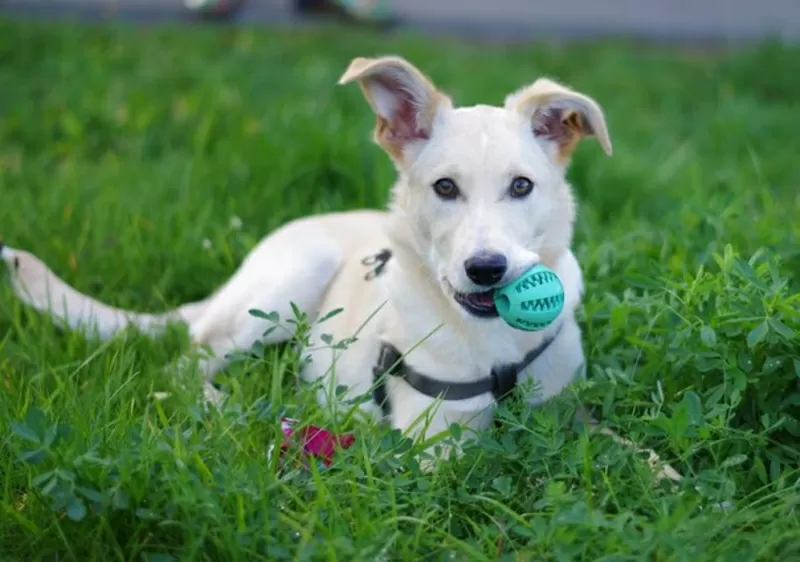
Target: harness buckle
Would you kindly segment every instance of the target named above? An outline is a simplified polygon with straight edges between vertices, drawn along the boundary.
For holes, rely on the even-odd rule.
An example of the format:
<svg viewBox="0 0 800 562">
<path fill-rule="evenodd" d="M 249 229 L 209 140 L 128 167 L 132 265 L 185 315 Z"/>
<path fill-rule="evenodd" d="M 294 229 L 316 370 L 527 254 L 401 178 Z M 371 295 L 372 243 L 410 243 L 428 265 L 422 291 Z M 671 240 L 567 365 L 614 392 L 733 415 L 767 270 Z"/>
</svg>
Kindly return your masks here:
<svg viewBox="0 0 800 562">
<path fill-rule="evenodd" d="M 516 365 L 512 364 L 510 365 L 504 365 L 498 368 L 492 369 L 491 373 L 492 387 L 492 393 L 497 401 L 500 401 L 514 390 L 518 381 L 518 370 Z"/>
</svg>

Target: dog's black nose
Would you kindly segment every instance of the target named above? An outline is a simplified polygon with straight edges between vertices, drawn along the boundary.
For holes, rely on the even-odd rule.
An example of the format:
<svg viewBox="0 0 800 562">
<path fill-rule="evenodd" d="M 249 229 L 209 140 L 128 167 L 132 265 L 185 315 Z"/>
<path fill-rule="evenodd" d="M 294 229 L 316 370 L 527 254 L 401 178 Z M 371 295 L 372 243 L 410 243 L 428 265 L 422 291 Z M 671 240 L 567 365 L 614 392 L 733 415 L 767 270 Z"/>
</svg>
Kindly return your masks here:
<svg viewBox="0 0 800 562">
<path fill-rule="evenodd" d="M 485 286 L 496 284 L 502 279 L 506 272 L 508 267 L 507 259 L 504 255 L 495 253 L 480 253 L 466 260 L 464 264 L 465 270 L 469 279 L 478 285 Z"/>
</svg>

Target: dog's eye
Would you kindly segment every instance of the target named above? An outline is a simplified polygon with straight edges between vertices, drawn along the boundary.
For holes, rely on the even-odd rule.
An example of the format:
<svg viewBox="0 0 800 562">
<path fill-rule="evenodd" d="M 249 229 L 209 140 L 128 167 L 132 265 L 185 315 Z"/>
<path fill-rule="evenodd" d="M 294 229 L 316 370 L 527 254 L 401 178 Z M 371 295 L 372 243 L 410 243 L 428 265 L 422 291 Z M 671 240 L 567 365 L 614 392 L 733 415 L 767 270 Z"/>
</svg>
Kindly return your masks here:
<svg viewBox="0 0 800 562">
<path fill-rule="evenodd" d="M 433 185 L 433 189 L 438 196 L 443 199 L 453 199 L 457 197 L 459 193 L 459 191 L 454 181 L 448 178 L 443 178 L 436 181 Z"/>
<path fill-rule="evenodd" d="M 512 197 L 519 198 L 525 197 L 533 191 L 534 185 L 532 181 L 526 177 L 518 176 L 513 179 L 509 188 L 509 193 Z"/>
</svg>

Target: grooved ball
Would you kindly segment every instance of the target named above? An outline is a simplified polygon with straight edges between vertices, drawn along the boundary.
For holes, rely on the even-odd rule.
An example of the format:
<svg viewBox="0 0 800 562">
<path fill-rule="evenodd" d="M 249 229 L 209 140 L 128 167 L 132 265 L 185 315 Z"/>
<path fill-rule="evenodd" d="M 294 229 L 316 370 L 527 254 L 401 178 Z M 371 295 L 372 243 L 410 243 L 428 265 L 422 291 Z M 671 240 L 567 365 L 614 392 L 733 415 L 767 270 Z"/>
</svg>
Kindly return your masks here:
<svg viewBox="0 0 800 562">
<path fill-rule="evenodd" d="M 494 302 L 500 316 L 504 321 L 514 328 L 526 331 L 538 331 L 547 327 L 558 317 L 564 306 L 564 291 L 562 282 L 555 272 L 543 265 L 537 264 L 510 284 L 496 289 L 494 293 Z"/>
</svg>

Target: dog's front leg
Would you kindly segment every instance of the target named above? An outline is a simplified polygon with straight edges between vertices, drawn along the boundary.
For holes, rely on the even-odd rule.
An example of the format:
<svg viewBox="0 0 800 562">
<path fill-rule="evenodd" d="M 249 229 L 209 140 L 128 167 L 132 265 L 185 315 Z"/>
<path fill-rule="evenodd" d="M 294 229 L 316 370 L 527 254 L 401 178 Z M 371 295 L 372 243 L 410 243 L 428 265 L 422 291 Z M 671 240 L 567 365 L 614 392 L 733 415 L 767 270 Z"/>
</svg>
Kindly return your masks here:
<svg viewBox="0 0 800 562">
<path fill-rule="evenodd" d="M 494 414 L 492 405 L 493 400 L 489 395 L 455 401 L 446 401 L 434 399 L 419 392 L 401 380 L 389 379 L 387 383 L 387 391 L 392 407 L 390 416 L 391 426 L 401 431 L 403 435 L 419 442 L 434 441 L 424 449 L 420 466 L 424 472 L 430 471 L 442 460 L 460 455 L 464 441 L 473 437 L 473 433 L 484 430 L 490 427 Z M 447 435 L 453 423 L 461 427 L 461 434 L 458 439 L 452 435 Z"/>
</svg>

